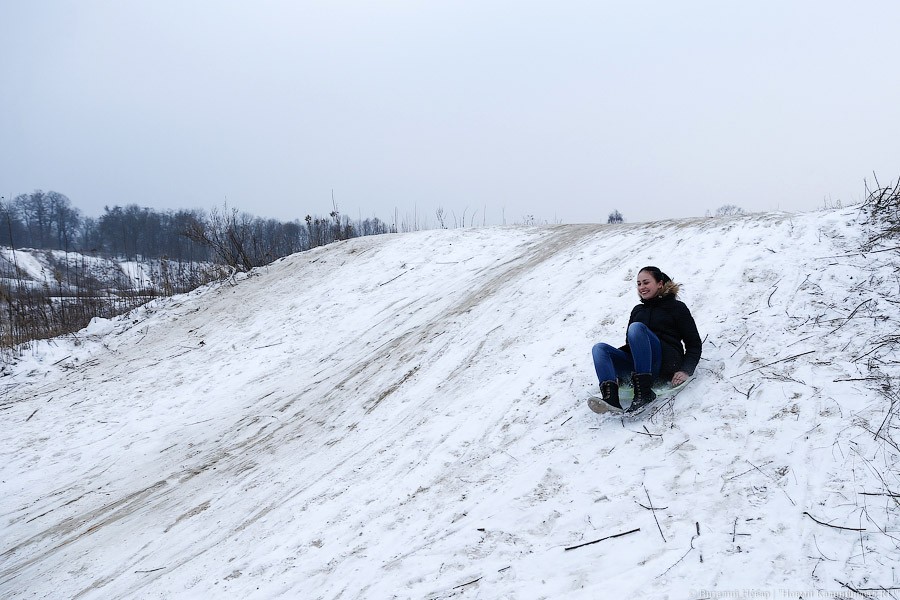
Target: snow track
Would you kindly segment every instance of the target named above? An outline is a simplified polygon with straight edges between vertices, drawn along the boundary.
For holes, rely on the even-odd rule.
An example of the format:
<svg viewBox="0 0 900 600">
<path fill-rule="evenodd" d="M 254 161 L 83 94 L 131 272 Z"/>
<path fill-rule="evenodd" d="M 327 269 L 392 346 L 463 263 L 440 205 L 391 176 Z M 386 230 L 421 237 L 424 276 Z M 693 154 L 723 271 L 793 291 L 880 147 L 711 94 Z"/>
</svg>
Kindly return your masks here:
<svg viewBox="0 0 900 600">
<path fill-rule="evenodd" d="M 854 210 L 798 215 L 773 214 L 615 226 L 588 225 L 436 231 L 356 239 L 290 257 L 235 280 L 153 303 L 113 322 L 96 322 L 75 339 L 46 343 L 0 378 L 0 413 L 10 432 L 0 444 L 2 462 L 0 592 L 9 598 L 286 598 L 615 597 L 694 598 L 712 590 L 840 590 L 898 585 L 897 511 L 883 490 L 896 488 L 896 450 L 865 431 L 884 420 L 888 404 L 861 355 L 898 327 L 890 258 L 855 255 L 860 233 Z M 596 341 L 620 342 L 634 298 L 633 277 L 645 264 L 656 264 L 676 278 L 706 340 L 697 380 L 674 401 L 635 421 L 590 413 L 583 402 L 595 384 L 589 349 Z M 640 529 L 568 552 L 564 548 Z"/>
</svg>

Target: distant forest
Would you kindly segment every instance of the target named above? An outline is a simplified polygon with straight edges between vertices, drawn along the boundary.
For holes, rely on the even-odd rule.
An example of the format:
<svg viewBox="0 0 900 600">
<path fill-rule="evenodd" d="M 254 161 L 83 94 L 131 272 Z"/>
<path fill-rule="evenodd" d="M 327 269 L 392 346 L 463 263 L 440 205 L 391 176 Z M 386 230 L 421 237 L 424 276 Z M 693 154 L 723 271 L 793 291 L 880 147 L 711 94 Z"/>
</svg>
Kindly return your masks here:
<svg viewBox="0 0 900 600">
<path fill-rule="evenodd" d="M 243 270 L 269 263 L 278 258 L 335 241 L 367 235 L 387 233 L 393 230 L 377 218 L 353 221 L 335 209 L 326 218 L 307 215 L 303 221 L 282 222 L 274 219 L 264 219 L 227 207 L 210 211 L 195 210 L 159 211 L 136 205 L 105 207 L 102 215 L 96 218 L 84 216 L 65 195 L 57 192 L 37 190 L 0 203 L 0 246 L 67 251 L 133 260 L 165 259 L 177 262 L 215 262 Z"/>
</svg>

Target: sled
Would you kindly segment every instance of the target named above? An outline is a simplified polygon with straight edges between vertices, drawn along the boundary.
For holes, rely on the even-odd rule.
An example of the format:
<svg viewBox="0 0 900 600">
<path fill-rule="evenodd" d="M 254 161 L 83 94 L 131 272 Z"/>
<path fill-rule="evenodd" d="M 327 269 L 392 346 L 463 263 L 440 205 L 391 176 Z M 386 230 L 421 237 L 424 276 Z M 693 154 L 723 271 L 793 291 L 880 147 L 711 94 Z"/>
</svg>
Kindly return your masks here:
<svg viewBox="0 0 900 600">
<path fill-rule="evenodd" d="M 619 387 L 619 398 L 624 408 L 618 408 L 608 404 L 602 399 L 599 389 L 593 391 L 588 400 L 588 406 L 594 412 L 600 414 L 610 413 L 636 416 L 641 414 L 651 407 L 665 402 L 673 398 L 687 387 L 693 379 L 693 375 L 679 385 L 674 387 L 665 382 L 660 382 L 651 387 L 657 396 L 653 401 L 633 411 L 628 411 L 634 394 L 631 384 L 624 384 Z"/>
</svg>

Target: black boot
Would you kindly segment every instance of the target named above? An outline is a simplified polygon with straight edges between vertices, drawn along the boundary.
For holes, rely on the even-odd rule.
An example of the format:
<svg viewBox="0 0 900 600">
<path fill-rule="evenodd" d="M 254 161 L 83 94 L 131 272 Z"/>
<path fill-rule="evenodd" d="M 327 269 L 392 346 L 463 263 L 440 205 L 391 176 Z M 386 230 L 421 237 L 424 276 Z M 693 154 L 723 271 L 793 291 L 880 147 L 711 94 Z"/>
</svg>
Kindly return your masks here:
<svg viewBox="0 0 900 600">
<path fill-rule="evenodd" d="M 628 412 L 632 412 L 645 406 L 654 400 L 656 396 L 652 389 L 653 377 L 652 373 L 646 373 L 638 374 L 636 373 L 632 375 L 632 380 L 634 388 L 634 398 L 632 403 L 628 409 Z"/>
<path fill-rule="evenodd" d="M 604 402 L 616 408 L 622 409 L 620 402 L 618 383 L 615 381 L 605 381 L 600 384 L 601 396 Z"/>
<path fill-rule="evenodd" d="M 600 384 L 600 398 L 593 394 L 588 400 L 588 406 L 594 412 L 601 414 L 609 412 L 612 407 L 621 410 L 622 408 L 619 400 L 618 385 L 617 381 L 605 381 Z"/>
</svg>

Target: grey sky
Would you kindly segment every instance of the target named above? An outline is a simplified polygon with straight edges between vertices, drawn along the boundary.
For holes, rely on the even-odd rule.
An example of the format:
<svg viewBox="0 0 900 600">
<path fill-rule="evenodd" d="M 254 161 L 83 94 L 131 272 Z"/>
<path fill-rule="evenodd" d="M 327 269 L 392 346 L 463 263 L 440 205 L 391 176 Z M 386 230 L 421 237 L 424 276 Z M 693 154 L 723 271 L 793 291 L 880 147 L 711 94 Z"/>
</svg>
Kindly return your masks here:
<svg viewBox="0 0 900 600">
<path fill-rule="evenodd" d="M 434 226 L 436 207 L 476 223 L 521 222 L 526 215 L 552 222 L 602 221 L 616 207 L 631 221 L 702 215 L 726 203 L 752 210 L 812 210 L 830 201 L 857 202 L 874 170 L 883 183 L 900 177 L 899 1 L 666 1 L 649 2 L 407 1 L 52 1 L 0 0 L 0 196 L 41 189 L 62 192 L 89 215 L 99 215 L 104 205 L 134 203 L 155 208 L 210 208 L 223 202 L 260 216 L 287 220 L 330 212 L 332 188 L 340 210 L 352 217 L 408 218 L 416 212 Z"/>
</svg>

